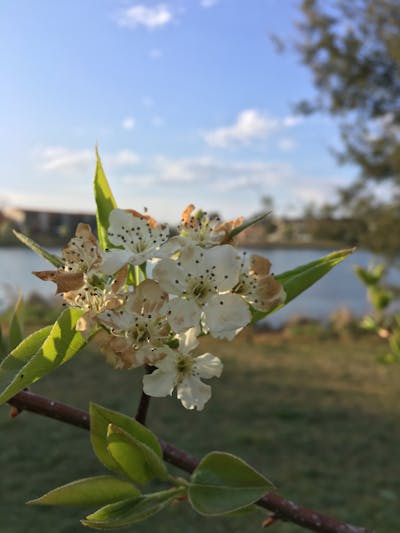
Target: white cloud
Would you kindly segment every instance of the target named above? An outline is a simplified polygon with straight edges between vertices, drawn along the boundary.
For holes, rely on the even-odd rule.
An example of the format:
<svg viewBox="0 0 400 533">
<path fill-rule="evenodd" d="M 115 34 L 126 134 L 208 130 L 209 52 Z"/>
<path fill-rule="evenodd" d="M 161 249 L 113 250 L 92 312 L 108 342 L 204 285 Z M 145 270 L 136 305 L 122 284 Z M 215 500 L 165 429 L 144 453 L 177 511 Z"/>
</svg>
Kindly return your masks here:
<svg viewBox="0 0 400 533">
<path fill-rule="evenodd" d="M 219 0 L 200 0 L 200 5 L 205 8 L 209 8 L 214 6 L 217 2 Z"/>
<path fill-rule="evenodd" d="M 115 153 L 105 154 L 104 158 L 105 164 L 111 167 L 124 167 L 128 166 L 135 165 L 140 162 L 140 156 L 136 153 L 130 150 L 122 150 Z"/>
<path fill-rule="evenodd" d="M 83 149 L 75 150 L 59 146 L 50 146 L 45 148 L 38 153 L 40 161 L 38 166 L 41 170 L 48 171 L 59 171 L 66 172 L 82 168 L 87 168 L 95 159 L 94 154 L 94 150 Z"/>
<path fill-rule="evenodd" d="M 120 26 L 131 28 L 135 28 L 141 26 L 151 29 L 160 28 L 172 22 L 173 18 L 172 13 L 166 5 L 160 4 L 150 7 L 141 4 L 137 4 L 120 11 L 117 17 L 117 21 Z"/>
<path fill-rule="evenodd" d="M 157 48 L 153 48 L 149 50 L 148 54 L 150 58 L 155 60 L 160 59 L 163 55 L 163 53 L 161 49 Z"/>
<path fill-rule="evenodd" d="M 297 116 L 289 116 L 281 118 L 277 117 L 272 117 L 254 109 L 248 109 L 239 113 L 234 124 L 216 129 L 205 133 L 204 138 L 207 144 L 214 147 L 224 148 L 236 144 L 244 144 L 259 139 L 264 139 L 273 132 L 286 128 L 292 127 L 296 125 L 301 121 Z"/>
<path fill-rule="evenodd" d="M 130 130 L 134 128 L 136 123 L 135 119 L 132 116 L 128 116 L 124 118 L 121 125 L 122 125 L 122 128 L 126 130 Z"/>
<path fill-rule="evenodd" d="M 231 162 L 208 157 L 180 158 L 175 159 L 164 156 L 157 156 L 154 161 L 151 171 L 144 175 L 124 176 L 125 183 L 140 183 L 150 185 L 195 185 L 203 186 L 216 191 L 224 191 L 257 186 L 275 187 L 279 185 L 280 180 L 287 179 L 291 174 L 291 167 L 284 163 L 268 163 L 261 161 L 253 161 Z"/>
<path fill-rule="evenodd" d="M 304 120 L 302 116 L 296 115 L 291 115 L 284 117 L 282 120 L 282 126 L 285 127 L 292 127 L 301 124 Z"/>
<path fill-rule="evenodd" d="M 36 151 L 37 166 L 38 170 L 48 173 L 56 173 L 65 174 L 71 177 L 81 177 L 93 172 L 95 163 L 95 154 L 94 149 L 74 149 L 58 146 L 50 146 Z M 113 153 L 106 153 L 102 158 L 106 167 L 113 169 L 117 169 L 137 164 L 140 159 L 137 153 L 130 150 L 123 150 Z"/>
</svg>

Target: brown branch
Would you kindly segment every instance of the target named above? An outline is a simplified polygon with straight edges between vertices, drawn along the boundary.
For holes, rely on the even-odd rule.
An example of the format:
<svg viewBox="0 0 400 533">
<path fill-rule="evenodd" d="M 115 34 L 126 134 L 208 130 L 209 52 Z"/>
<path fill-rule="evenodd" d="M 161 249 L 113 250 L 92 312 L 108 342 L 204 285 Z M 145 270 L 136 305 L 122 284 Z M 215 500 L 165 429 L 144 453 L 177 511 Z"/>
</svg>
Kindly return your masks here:
<svg viewBox="0 0 400 533">
<path fill-rule="evenodd" d="M 135 419 L 143 425 L 145 425 L 150 401 L 150 397 L 143 390 L 142 392 Z M 146 365 L 145 370 L 147 374 L 151 374 L 156 368 Z"/>
<path fill-rule="evenodd" d="M 292 522 L 304 528 L 321 533 L 373 533 L 371 530 L 351 525 L 323 515 L 315 511 L 305 508 L 274 493 L 270 492 L 258 501 L 258 505 L 271 511 L 281 519 Z M 71 407 L 65 404 L 51 400 L 28 391 L 21 391 L 7 402 L 21 411 L 25 410 L 61 421 L 85 429 L 90 429 L 90 421 L 89 414 L 85 411 Z M 160 439 L 165 461 L 170 463 L 190 473 L 196 468 L 199 462 L 195 457 L 180 449 Z"/>
</svg>

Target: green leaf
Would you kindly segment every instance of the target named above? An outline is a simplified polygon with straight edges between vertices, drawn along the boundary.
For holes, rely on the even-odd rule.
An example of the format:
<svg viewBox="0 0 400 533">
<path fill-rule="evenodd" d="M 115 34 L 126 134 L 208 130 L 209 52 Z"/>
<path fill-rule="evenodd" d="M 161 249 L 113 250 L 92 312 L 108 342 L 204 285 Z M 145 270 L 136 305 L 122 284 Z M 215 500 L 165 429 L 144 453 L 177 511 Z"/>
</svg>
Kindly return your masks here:
<svg viewBox="0 0 400 533">
<path fill-rule="evenodd" d="M 80 522 L 84 525 L 96 529 L 111 529 L 125 527 L 144 520 L 159 512 L 169 505 L 172 501 L 184 493 L 184 488 L 173 488 L 171 489 L 131 499 L 125 500 L 106 506 L 87 516 L 86 519 Z"/>
<path fill-rule="evenodd" d="M 349 255 L 354 252 L 354 248 L 337 251 L 324 256 L 319 259 L 280 274 L 275 276 L 278 281 L 280 281 L 286 293 L 286 299 L 284 303 L 267 312 L 252 310 L 253 317 L 251 322 L 256 322 L 269 314 L 278 310 L 287 304 L 304 291 L 310 287 L 329 272 L 333 267 L 340 263 Z"/>
<path fill-rule="evenodd" d="M 40 245 L 30 238 L 19 232 L 15 230 L 13 230 L 14 235 L 24 244 L 30 248 L 39 255 L 41 256 L 57 268 L 62 268 L 64 265 L 62 258 L 51 253 L 46 250 Z"/>
<path fill-rule="evenodd" d="M 355 273 L 362 282 L 367 286 L 374 286 L 378 284 L 381 280 L 386 270 L 385 265 L 381 264 L 366 269 L 357 264 L 353 268 Z"/>
<path fill-rule="evenodd" d="M 205 515 L 219 515 L 233 512 L 253 504 L 265 494 L 274 488 L 271 482 L 241 459 L 231 454 L 220 452 L 212 452 L 204 457 L 192 475 L 188 494 L 191 505 L 198 513 Z"/>
<path fill-rule="evenodd" d="M 140 491 L 130 482 L 108 475 L 104 476 L 93 477 L 77 480 L 62 486 L 56 488 L 50 491 L 39 498 L 27 502 L 28 504 L 39 505 L 53 505 L 76 506 L 81 506 L 85 507 L 109 504 L 121 501 L 121 500 L 140 496 Z"/>
<path fill-rule="evenodd" d="M 51 330 L 51 325 L 35 332 L 23 340 L 2 362 L 0 366 L 0 390 L 7 388 L 17 374 L 28 362 L 41 346 L 48 336 Z"/>
<path fill-rule="evenodd" d="M 162 459 L 148 446 L 114 424 L 110 424 L 108 428 L 107 437 L 108 444 L 107 448 L 113 458 L 120 467 L 125 475 L 134 482 L 143 485 L 155 478 L 166 479 L 169 474 Z"/>
<path fill-rule="evenodd" d="M 382 311 L 388 307 L 391 303 L 394 297 L 393 293 L 388 290 L 378 287 L 370 286 L 368 290 L 368 297 L 373 307 L 378 311 Z"/>
<path fill-rule="evenodd" d="M 94 189 L 96 205 L 97 206 L 96 215 L 98 239 L 101 247 L 105 249 L 111 246 L 110 245 L 107 234 L 107 230 L 109 225 L 109 216 L 111 211 L 117 207 L 116 203 L 104 172 L 97 147 L 96 148 L 96 169 L 94 179 Z"/>
<path fill-rule="evenodd" d="M 230 240 L 234 238 L 237 235 L 249 227 L 259 222 L 265 218 L 271 213 L 267 212 L 260 215 L 254 217 L 246 221 L 245 221 L 240 225 L 233 229 L 230 233 L 229 238 Z"/>
<path fill-rule="evenodd" d="M 21 314 L 22 316 L 23 301 L 20 296 L 16 305 L 10 322 L 9 337 L 9 350 L 13 350 L 23 339 L 24 336 L 23 331 L 22 319 Z"/>
<path fill-rule="evenodd" d="M 86 342 L 80 333 L 76 331 L 75 327 L 78 320 L 84 312 L 77 309 L 66 309 L 52 327 L 41 329 L 23 341 L 5 358 L 0 366 L 0 404 L 5 402 L 21 390 L 66 362 L 82 348 Z"/>
<path fill-rule="evenodd" d="M 156 436 L 148 429 L 132 418 L 120 413 L 105 408 L 92 402 L 90 405 L 91 429 L 91 441 L 94 452 L 100 461 L 108 468 L 113 471 L 120 473 L 122 469 L 113 458 L 108 450 L 108 444 L 107 436 L 109 424 L 113 424 L 126 431 L 127 433 L 146 445 L 160 458 L 162 458 L 162 450 L 159 442 Z"/>
</svg>

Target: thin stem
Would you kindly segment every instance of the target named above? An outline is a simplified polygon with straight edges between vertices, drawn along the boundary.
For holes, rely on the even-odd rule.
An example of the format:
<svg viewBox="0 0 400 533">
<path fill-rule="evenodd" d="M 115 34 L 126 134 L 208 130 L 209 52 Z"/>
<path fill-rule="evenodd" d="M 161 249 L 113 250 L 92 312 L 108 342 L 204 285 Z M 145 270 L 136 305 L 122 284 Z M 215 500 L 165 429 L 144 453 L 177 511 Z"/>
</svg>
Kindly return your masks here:
<svg viewBox="0 0 400 533">
<path fill-rule="evenodd" d="M 303 507 L 274 493 L 270 492 L 255 503 L 260 506 L 269 510 L 278 515 L 283 519 L 294 523 L 304 528 L 321 533 L 373 533 L 372 530 L 351 525 L 323 515 L 315 511 Z M 28 391 L 21 391 L 7 402 L 21 411 L 25 410 L 61 421 L 88 430 L 90 426 L 89 414 L 82 410 L 51 400 Z M 160 439 L 159 440 L 163 450 L 164 459 L 171 464 L 191 473 L 199 463 L 198 459 L 184 451 Z"/>
<path fill-rule="evenodd" d="M 146 425 L 146 420 L 149 406 L 150 402 L 150 396 L 148 396 L 143 390 L 141 396 L 140 400 L 136 414 L 135 419 L 143 425 Z M 154 368 L 149 366 L 150 365 L 146 365 L 145 368 L 146 373 L 149 374 L 153 372 Z"/>
</svg>

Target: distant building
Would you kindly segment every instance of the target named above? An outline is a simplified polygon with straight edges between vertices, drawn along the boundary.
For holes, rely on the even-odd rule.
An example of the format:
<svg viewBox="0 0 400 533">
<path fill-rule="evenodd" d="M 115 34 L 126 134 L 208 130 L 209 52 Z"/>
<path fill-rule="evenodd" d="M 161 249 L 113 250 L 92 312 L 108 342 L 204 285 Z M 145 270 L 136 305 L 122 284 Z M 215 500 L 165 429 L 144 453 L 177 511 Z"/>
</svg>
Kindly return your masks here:
<svg viewBox="0 0 400 533">
<path fill-rule="evenodd" d="M 68 237 L 74 233 L 78 223 L 83 222 L 89 224 L 94 231 L 96 223 L 95 214 L 79 213 L 69 213 L 31 210 L 9 207 L 2 210 L 3 215 L 15 229 L 29 235 L 40 234 L 45 234 L 56 237 Z"/>
</svg>

